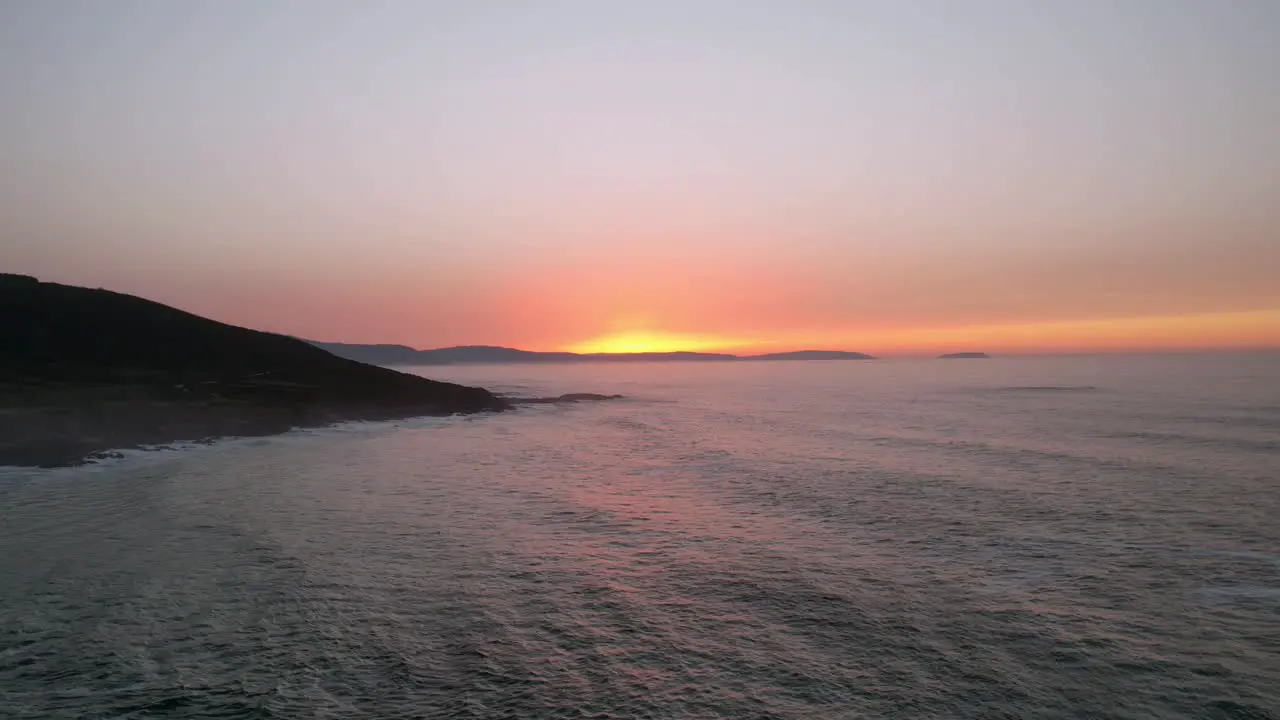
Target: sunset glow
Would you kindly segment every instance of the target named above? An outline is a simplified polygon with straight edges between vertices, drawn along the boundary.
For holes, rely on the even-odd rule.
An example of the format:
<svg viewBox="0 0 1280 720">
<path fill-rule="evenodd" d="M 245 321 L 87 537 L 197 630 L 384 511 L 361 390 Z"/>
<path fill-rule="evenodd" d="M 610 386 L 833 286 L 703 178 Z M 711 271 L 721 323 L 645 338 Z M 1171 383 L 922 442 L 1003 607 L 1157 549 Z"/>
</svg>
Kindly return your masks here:
<svg viewBox="0 0 1280 720">
<path fill-rule="evenodd" d="M 608 335 L 564 347 L 567 351 L 581 353 L 651 353 L 674 352 L 715 352 L 752 345 L 752 341 L 703 335 L 650 332 L 629 332 Z"/>
<path fill-rule="evenodd" d="M 1211 349 L 1260 349 L 1280 346 L 1280 310 L 1195 314 L 1180 316 L 1137 317 L 1053 322 L 852 329 L 783 334 L 767 346 L 744 349 L 771 352 L 781 348 L 815 348 L 857 350 L 888 356 L 963 351 L 977 348 L 988 352 L 1047 353 L 1082 351 L 1112 352 Z"/>
<path fill-rule="evenodd" d="M 670 333 L 655 331 L 608 334 L 587 341 L 568 344 L 554 349 L 583 353 L 632 353 L 689 351 L 751 354 L 801 349 L 853 350 L 891 356 L 956 351 L 978 348 L 986 351 L 1024 353 L 1078 351 L 1147 351 L 1200 349 L 1263 348 L 1280 346 L 1280 310 L 1046 322 L 936 326 L 871 326 L 860 328 L 834 328 L 806 331 L 782 330 L 752 339 L 724 337 L 710 334 Z"/>
</svg>

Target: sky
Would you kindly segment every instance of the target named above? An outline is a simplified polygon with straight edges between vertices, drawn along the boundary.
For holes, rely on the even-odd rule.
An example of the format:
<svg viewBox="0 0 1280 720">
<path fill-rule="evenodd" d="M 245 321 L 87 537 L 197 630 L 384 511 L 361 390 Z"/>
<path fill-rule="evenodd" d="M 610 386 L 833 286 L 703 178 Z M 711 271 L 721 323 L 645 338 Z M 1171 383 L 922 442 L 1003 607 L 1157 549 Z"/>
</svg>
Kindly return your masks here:
<svg viewBox="0 0 1280 720">
<path fill-rule="evenodd" d="M 1280 347 L 1280 3 L 1273 0 L 647 0 L 3 0 L 0 17 L 0 270 L 137 294 L 226 322 L 320 340 L 438 346 L 487 343 L 536 350 L 742 350 L 843 349 L 892 354 L 972 349 L 1011 352 Z"/>
</svg>

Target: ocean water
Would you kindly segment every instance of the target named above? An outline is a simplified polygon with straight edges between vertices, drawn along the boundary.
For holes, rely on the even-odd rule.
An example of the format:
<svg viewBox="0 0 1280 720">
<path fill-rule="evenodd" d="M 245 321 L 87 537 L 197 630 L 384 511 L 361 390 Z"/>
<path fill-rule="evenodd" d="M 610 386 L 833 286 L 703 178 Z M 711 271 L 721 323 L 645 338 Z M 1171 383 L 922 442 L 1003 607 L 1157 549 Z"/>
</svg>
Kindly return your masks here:
<svg viewBox="0 0 1280 720">
<path fill-rule="evenodd" d="M 627 401 L 531 408 L 500 415 L 359 425 L 153 453 L 76 469 L 0 471 L 0 718 L 1280 718 L 1280 355 L 1248 355 L 798 363 L 434 368 L 429 375 L 529 395 L 579 391 L 624 393 Z"/>
</svg>

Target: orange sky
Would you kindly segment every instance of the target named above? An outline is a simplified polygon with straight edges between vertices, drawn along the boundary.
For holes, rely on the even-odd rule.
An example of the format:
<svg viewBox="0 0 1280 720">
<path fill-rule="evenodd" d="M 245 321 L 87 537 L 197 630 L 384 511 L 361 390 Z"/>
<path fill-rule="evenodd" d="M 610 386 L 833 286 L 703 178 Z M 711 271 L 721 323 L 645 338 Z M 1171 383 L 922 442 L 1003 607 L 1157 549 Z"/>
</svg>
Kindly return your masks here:
<svg viewBox="0 0 1280 720">
<path fill-rule="evenodd" d="M 715 334 L 669 333 L 658 330 L 613 331 L 581 343 L 551 348 L 579 352 L 663 352 L 681 350 L 748 353 L 785 351 L 800 348 L 829 349 L 851 349 L 889 355 L 981 349 L 988 352 L 1036 353 L 1280 348 L 1280 310 L 1251 312 L 1220 313 L 994 325 L 966 325 L 946 327 L 906 327 L 867 329 L 849 328 L 780 333 L 767 337 L 734 337 Z"/>
</svg>

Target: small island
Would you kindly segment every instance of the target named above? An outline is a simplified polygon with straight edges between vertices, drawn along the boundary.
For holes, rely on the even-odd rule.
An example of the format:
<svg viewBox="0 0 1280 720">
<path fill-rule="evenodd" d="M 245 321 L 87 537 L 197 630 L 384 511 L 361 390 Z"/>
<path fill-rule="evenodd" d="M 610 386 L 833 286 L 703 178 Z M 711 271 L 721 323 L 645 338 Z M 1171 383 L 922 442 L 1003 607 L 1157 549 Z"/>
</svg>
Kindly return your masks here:
<svg viewBox="0 0 1280 720">
<path fill-rule="evenodd" d="M 938 359 L 950 360 L 953 359 L 988 359 L 991 357 L 987 353 L 981 352 L 957 352 L 939 355 Z"/>
</svg>

